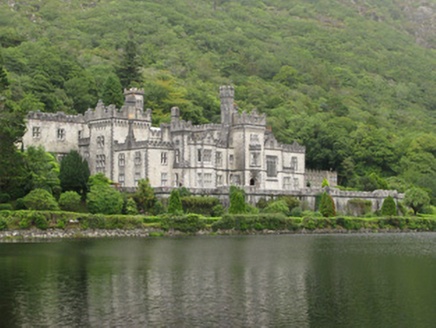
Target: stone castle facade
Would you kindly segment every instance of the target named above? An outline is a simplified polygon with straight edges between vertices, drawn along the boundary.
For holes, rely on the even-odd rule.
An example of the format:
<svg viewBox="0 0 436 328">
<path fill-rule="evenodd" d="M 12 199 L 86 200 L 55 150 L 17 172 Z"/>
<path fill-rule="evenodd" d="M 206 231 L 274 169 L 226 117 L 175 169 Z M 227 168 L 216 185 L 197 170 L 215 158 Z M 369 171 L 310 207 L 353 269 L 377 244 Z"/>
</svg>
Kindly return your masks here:
<svg viewBox="0 0 436 328">
<path fill-rule="evenodd" d="M 55 113 L 31 112 L 27 118 L 27 132 L 23 139 L 24 147 L 43 145 L 47 151 L 58 154 L 59 159 L 72 150 L 77 150 L 88 161 L 92 175 L 100 172 L 127 189 L 133 189 L 140 179 L 148 178 L 153 187 L 177 187 L 184 186 L 191 189 L 210 189 L 233 185 L 250 186 L 260 190 L 298 190 L 306 186 L 307 175 L 313 179 L 313 183 L 320 185 L 323 178 L 328 176 L 334 185 L 336 181 L 336 173 L 320 171 L 305 171 L 305 147 L 295 142 L 290 145 L 279 143 L 266 125 L 266 116 L 258 114 L 256 110 L 239 113 L 234 103 L 234 88 L 229 86 L 222 86 L 220 90 L 221 108 L 221 124 L 194 125 L 189 121 L 181 120 L 179 108 L 175 107 L 171 109 L 171 123 L 152 127 L 152 110 L 143 108 L 143 90 L 137 89 L 125 90 L 125 105 L 119 110 L 113 105 L 106 106 L 100 100 L 95 110 L 90 109 L 83 115 L 66 115 L 61 112 Z"/>
</svg>

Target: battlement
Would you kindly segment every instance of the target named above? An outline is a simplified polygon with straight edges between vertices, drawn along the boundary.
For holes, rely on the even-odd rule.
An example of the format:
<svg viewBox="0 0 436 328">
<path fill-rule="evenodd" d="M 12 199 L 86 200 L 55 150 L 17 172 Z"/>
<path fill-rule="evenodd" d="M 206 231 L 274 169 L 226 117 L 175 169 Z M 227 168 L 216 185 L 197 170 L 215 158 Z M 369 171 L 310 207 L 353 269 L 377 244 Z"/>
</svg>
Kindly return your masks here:
<svg viewBox="0 0 436 328">
<path fill-rule="evenodd" d="M 232 86 L 220 86 L 220 98 L 234 98 L 234 87 Z"/>
<path fill-rule="evenodd" d="M 143 121 L 151 123 L 151 109 L 147 109 L 145 112 L 139 108 L 134 108 L 133 111 L 131 106 L 124 105 L 119 111 L 115 105 L 111 105 L 107 106 L 100 100 L 99 100 L 95 109 L 88 109 L 85 113 L 85 120 L 90 121 L 106 119 L 114 118 L 119 119 L 123 119 L 127 120 L 132 119 Z"/>
<path fill-rule="evenodd" d="M 245 111 L 244 111 L 240 114 L 236 112 L 236 113 L 233 114 L 233 125 L 241 125 L 239 124 L 248 125 L 255 125 L 265 127 L 266 125 L 266 114 L 259 115 L 256 109 L 253 109 L 249 114 Z"/>
<path fill-rule="evenodd" d="M 286 151 L 298 153 L 305 153 L 306 149 L 306 147 L 298 144 L 294 139 L 294 142 L 291 144 L 284 144 L 280 143 L 279 142 L 278 147 Z"/>
<path fill-rule="evenodd" d="M 144 89 L 132 88 L 128 89 L 124 89 L 124 94 L 125 96 L 130 95 L 142 95 L 143 97 L 144 93 Z"/>
<path fill-rule="evenodd" d="M 34 111 L 29 112 L 27 116 L 27 119 L 31 120 L 32 118 L 33 120 L 50 121 L 72 123 L 83 124 L 85 123 L 85 119 L 83 115 L 82 114 L 74 115 L 68 115 L 62 112 L 52 113 L 44 113 L 39 110 L 36 112 L 32 112 Z"/>
</svg>

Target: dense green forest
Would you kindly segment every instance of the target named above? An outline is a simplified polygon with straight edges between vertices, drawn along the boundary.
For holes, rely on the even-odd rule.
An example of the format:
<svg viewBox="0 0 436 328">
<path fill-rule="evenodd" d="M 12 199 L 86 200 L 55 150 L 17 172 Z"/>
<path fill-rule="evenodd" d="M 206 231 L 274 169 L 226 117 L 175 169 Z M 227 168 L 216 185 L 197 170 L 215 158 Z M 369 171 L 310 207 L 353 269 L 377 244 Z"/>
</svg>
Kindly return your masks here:
<svg viewBox="0 0 436 328">
<path fill-rule="evenodd" d="M 307 146 L 307 168 L 338 170 L 341 185 L 366 190 L 389 187 L 403 191 L 413 185 L 423 188 L 429 192 L 434 202 L 436 198 L 436 49 L 436 37 L 432 29 L 436 4 L 434 0 L 423 2 L 400 0 L 335 1 L 319 0 L 143 0 L 94 1 L 76 0 L 42 0 L 36 1 L 0 0 L 0 51 L 2 58 L 0 71 L 2 155 L 11 151 L 10 142 L 18 140 L 23 128 L 19 118 L 29 110 L 80 112 L 94 106 L 99 98 L 110 99 L 119 104 L 118 98 L 110 98 L 111 90 L 131 86 L 145 87 L 145 106 L 153 109 L 154 123 L 167 122 L 171 106 L 180 106 L 183 117 L 197 123 L 216 122 L 219 118 L 219 85 L 230 84 L 235 86 L 237 107 L 249 111 L 255 108 L 268 114 L 268 123 L 279 140 L 288 143 L 295 140 Z M 7 160 L 0 160 L 0 166 L 9 165 L 19 154 L 11 154 Z M 0 186 L 12 183 L 3 176 Z M 14 165 L 9 171 L 19 171 L 19 165 Z"/>
</svg>

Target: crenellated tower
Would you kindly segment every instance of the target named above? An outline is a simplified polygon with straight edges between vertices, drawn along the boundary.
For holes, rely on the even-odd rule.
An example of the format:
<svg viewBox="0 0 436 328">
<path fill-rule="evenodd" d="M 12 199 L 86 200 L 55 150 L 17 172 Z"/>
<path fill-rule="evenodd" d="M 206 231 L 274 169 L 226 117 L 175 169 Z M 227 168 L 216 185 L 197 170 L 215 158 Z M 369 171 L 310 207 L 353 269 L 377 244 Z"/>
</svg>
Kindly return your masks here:
<svg viewBox="0 0 436 328">
<path fill-rule="evenodd" d="M 231 86 L 221 86 L 220 89 L 221 112 L 221 123 L 225 125 L 231 125 L 232 123 L 232 115 L 235 111 L 234 102 L 234 88 Z"/>
</svg>

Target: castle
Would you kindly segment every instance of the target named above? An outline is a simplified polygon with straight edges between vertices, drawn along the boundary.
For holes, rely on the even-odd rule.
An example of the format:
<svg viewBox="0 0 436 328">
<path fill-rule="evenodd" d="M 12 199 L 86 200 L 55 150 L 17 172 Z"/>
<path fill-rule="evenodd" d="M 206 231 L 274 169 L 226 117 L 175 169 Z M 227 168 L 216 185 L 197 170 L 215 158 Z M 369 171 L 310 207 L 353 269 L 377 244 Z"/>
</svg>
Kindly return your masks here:
<svg viewBox="0 0 436 328">
<path fill-rule="evenodd" d="M 305 147 L 295 142 L 290 145 L 279 143 L 267 127 L 265 114 L 259 115 L 255 109 L 249 114 L 245 112 L 239 113 L 234 103 L 234 87 L 222 86 L 220 90 L 221 110 L 221 124 L 194 125 L 180 118 L 180 111 L 178 107 L 171 108 L 171 123 L 152 127 L 152 110 L 143 108 L 143 90 L 133 88 L 125 91 L 125 105 L 119 110 L 113 105 L 107 106 L 99 101 L 95 110 L 90 109 L 83 115 L 66 115 L 61 112 L 55 113 L 30 112 L 27 118 L 27 132 L 23 139 L 24 147 L 43 145 L 48 152 L 55 153 L 59 159 L 72 150 L 76 150 L 88 161 L 92 175 L 101 172 L 127 190 L 135 188 L 140 179 L 148 178 L 153 187 L 177 187 L 184 186 L 190 189 L 210 189 L 233 185 L 249 186 L 262 190 L 298 190 L 306 186 L 307 178 L 305 167 Z M 310 183 L 320 184 L 323 178 L 330 174 L 331 183 L 336 183 L 336 174 L 331 172 L 310 171 L 308 175 L 312 180 Z"/>
<path fill-rule="evenodd" d="M 315 210 L 316 198 L 321 192 L 328 191 L 335 201 L 337 212 L 350 213 L 350 200 L 358 198 L 371 201 L 373 211 L 380 209 L 384 199 L 389 195 L 401 200 L 405 195 L 391 190 L 378 190 L 371 192 L 343 191 L 332 187 L 337 185 L 337 172 L 309 170 L 305 169 L 305 147 L 295 142 L 288 144 L 279 143 L 266 125 L 266 116 L 258 114 L 256 110 L 240 113 L 234 102 L 234 87 L 223 85 L 220 89 L 221 111 L 221 124 L 194 125 L 181 119 L 179 107 L 171 108 L 171 123 L 152 127 L 152 109 L 144 110 L 144 90 L 134 88 L 124 91 L 125 101 L 123 108 L 118 109 L 113 105 L 106 106 L 100 100 L 95 109 L 90 109 L 83 115 L 67 115 L 61 112 L 55 113 L 30 112 L 27 117 L 27 131 L 23 138 L 24 148 L 41 145 L 60 159 L 71 151 L 76 150 L 87 160 L 92 174 L 103 173 L 125 191 L 134 192 L 139 180 L 148 178 L 158 197 L 168 197 L 172 189 L 184 186 L 195 195 L 212 195 L 219 198 L 224 205 L 228 204 L 229 187 L 236 184 L 245 190 L 247 201 L 254 204 L 261 198 L 273 198 L 282 195 L 289 195 L 305 202 L 309 208 Z M 320 188 L 324 178 L 329 181 L 330 187 Z"/>
</svg>

